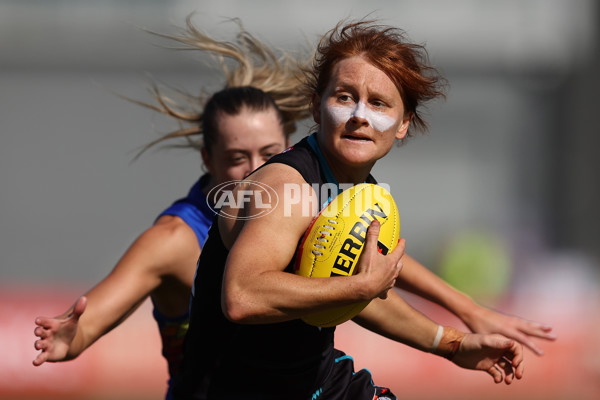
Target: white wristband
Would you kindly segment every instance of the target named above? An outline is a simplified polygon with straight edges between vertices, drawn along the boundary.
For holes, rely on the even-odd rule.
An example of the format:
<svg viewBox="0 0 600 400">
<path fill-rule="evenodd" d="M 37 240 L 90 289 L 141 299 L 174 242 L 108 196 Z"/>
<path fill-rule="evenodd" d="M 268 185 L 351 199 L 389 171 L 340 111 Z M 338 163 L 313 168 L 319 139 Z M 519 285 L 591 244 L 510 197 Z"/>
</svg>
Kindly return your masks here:
<svg viewBox="0 0 600 400">
<path fill-rule="evenodd" d="M 432 346 L 431 349 L 431 351 L 432 353 L 436 351 L 440 342 L 442 338 L 444 329 L 442 325 L 438 325 L 437 333 Z"/>
</svg>

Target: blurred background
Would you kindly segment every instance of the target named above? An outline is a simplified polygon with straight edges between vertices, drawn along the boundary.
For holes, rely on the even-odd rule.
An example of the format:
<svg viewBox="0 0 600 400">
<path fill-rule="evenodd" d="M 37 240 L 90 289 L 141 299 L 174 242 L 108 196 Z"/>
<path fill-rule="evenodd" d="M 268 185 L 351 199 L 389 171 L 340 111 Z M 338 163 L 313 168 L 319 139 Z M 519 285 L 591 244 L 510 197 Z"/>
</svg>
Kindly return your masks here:
<svg viewBox="0 0 600 400">
<path fill-rule="evenodd" d="M 412 40 L 427 46 L 431 60 L 451 82 L 447 100 L 429 105 L 426 116 L 431 130 L 396 148 L 375 167 L 374 176 L 390 186 L 399 208 L 407 252 L 481 303 L 498 310 L 552 325 L 559 338 L 556 343 L 538 343 L 547 353 L 541 358 L 527 350 L 525 379 L 510 386 L 494 385 L 485 374 L 461 370 L 447 361 L 380 338 L 348 323 L 338 328 L 338 347 L 353 355 L 358 367 L 369 367 L 377 384 L 390 386 L 401 398 L 445 399 L 595 399 L 600 398 L 600 263 L 600 212 L 598 104 L 600 55 L 598 2 L 591 0 L 410 0 L 332 1 L 134 0 L 4 0 L 0 2 L 0 372 L 0 399 L 162 399 L 167 375 L 149 305 L 145 303 L 132 317 L 72 362 L 32 367 L 35 316 L 59 314 L 110 271 L 131 242 L 174 200 L 185 195 L 202 170 L 199 154 L 190 150 L 152 150 L 133 163 L 135 152 L 144 144 L 175 128 L 171 122 L 112 93 L 150 102 L 147 77 L 193 92 L 220 88 L 220 72 L 207 67 L 209 59 L 165 48 L 168 44 L 147 32 L 174 33 L 192 11 L 197 26 L 222 39 L 233 39 L 237 29 L 227 19 L 238 16 L 249 31 L 271 45 L 290 51 L 304 51 L 342 18 L 371 17 L 406 30 Z M 420 299 L 406 298 L 438 322 L 462 326 L 453 316 Z M 307 134 L 311 121 L 299 127 L 296 140 Z"/>
</svg>

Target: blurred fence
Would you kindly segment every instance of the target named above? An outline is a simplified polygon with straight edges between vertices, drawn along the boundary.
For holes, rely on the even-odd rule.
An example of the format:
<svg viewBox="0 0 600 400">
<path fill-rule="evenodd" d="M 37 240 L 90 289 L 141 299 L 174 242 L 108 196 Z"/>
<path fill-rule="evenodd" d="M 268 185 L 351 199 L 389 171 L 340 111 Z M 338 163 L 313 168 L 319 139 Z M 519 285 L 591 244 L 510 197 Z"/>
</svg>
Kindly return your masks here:
<svg viewBox="0 0 600 400">
<path fill-rule="evenodd" d="M 539 343 L 546 353 L 543 357 L 537 357 L 527 350 L 524 379 L 510 386 L 494 384 L 488 374 L 460 369 L 444 359 L 414 350 L 368 332 L 350 322 L 337 328 L 336 346 L 354 357 L 357 368 L 367 368 L 373 373 L 375 384 L 389 386 L 400 398 L 423 399 L 505 399 L 543 399 L 550 400 L 567 399 L 590 400 L 600 398 L 600 318 L 597 312 L 599 293 L 589 293 L 581 297 L 581 305 L 558 295 L 550 304 L 547 296 L 531 293 L 531 299 L 526 295 L 517 295 L 503 300 L 497 307 L 504 312 L 513 313 L 552 324 L 560 339 L 554 343 Z M 151 306 L 148 301 L 124 323 L 95 344 L 77 359 L 66 363 L 45 364 L 39 367 L 31 366 L 36 353 L 33 344 L 34 318 L 39 315 L 53 315 L 64 311 L 81 292 L 79 288 L 29 289 L 14 287 L 0 287 L 0 342 L 3 350 L 0 359 L 0 398 L 17 400 L 30 398 L 94 400 L 113 399 L 162 399 L 167 381 L 166 364 L 160 354 L 160 342 L 157 330 L 151 316 Z M 459 321 L 438 307 L 413 297 L 407 297 L 408 301 L 440 323 L 461 326 Z"/>
</svg>

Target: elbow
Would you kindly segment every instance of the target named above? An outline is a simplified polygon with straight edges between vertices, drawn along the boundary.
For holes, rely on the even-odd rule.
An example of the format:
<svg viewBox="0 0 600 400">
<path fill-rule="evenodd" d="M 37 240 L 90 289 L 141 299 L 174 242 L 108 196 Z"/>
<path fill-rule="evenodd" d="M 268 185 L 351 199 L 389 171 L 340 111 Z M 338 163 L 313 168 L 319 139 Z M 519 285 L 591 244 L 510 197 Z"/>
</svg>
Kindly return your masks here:
<svg viewBox="0 0 600 400">
<path fill-rule="evenodd" d="M 235 301 L 227 299 L 223 299 L 222 304 L 222 310 L 225 318 L 231 322 L 240 324 L 244 322 L 247 318 L 247 314 L 242 305 Z"/>
<path fill-rule="evenodd" d="M 224 293 L 222 297 L 222 311 L 226 319 L 233 323 L 242 324 L 246 324 L 254 322 L 256 317 L 256 314 L 248 304 L 252 304 L 244 298 L 241 294 L 226 294 Z"/>
</svg>

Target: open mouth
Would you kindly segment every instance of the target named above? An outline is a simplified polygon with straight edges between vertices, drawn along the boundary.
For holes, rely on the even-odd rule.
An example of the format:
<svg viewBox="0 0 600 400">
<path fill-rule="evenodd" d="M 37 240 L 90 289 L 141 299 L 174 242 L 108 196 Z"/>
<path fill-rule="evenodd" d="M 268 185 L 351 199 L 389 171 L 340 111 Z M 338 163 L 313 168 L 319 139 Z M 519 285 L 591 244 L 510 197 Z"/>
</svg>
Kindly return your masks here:
<svg viewBox="0 0 600 400">
<path fill-rule="evenodd" d="M 369 137 L 360 135 L 352 134 L 346 134 L 341 137 L 344 139 L 345 139 L 357 141 L 361 141 L 368 142 L 372 141 Z"/>
</svg>

